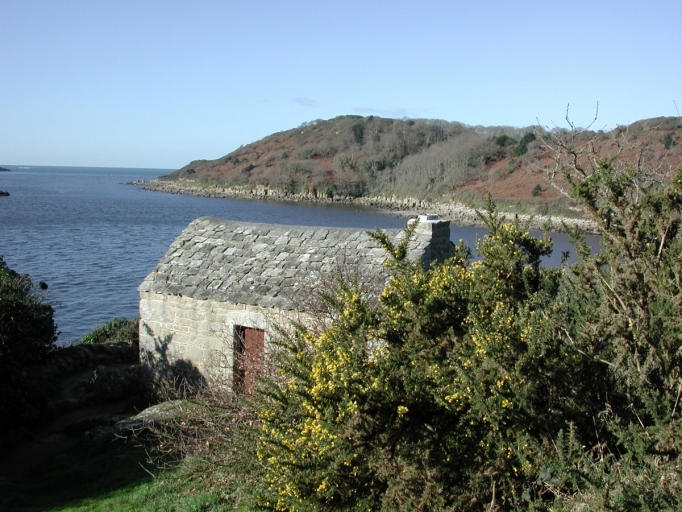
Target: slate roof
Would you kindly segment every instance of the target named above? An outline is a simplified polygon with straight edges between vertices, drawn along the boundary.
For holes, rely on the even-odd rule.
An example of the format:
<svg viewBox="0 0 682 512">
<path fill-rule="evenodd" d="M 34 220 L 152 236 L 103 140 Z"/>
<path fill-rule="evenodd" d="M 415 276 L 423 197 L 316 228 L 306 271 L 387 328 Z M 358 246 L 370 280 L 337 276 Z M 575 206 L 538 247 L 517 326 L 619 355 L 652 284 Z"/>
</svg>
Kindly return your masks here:
<svg viewBox="0 0 682 512">
<path fill-rule="evenodd" d="M 192 222 L 173 243 L 163 258 L 137 289 L 141 292 L 149 292 L 223 301 L 235 304 L 244 304 L 293 310 L 294 304 L 291 299 L 306 280 L 320 279 L 320 273 L 331 273 L 340 259 L 362 265 L 364 270 L 382 272 L 386 254 L 363 229 L 275 225 L 238 222 L 208 217 L 202 217 Z M 417 234 L 410 247 L 410 257 L 416 258 L 423 254 L 432 239 L 429 235 Z M 402 230 L 386 230 L 391 238 L 401 237 Z"/>
</svg>

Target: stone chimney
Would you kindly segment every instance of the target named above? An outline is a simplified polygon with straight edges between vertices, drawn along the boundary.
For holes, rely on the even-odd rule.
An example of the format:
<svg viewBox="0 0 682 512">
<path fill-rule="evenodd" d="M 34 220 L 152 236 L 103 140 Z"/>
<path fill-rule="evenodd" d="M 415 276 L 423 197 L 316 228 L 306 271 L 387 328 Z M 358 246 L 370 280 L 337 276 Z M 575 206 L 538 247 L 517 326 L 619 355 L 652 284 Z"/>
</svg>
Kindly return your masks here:
<svg viewBox="0 0 682 512">
<path fill-rule="evenodd" d="M 450 221 L 439 220 L 438 215 L 419 215 L 417 219 L 409 219 L 408 224 L 417 223 L 415 231 L 415 238 L 419 245 L 423 247 L 422 261 L 426 270 L 430 267 L 432 263 L 441 262 L 450 257 L 454 254 L 454 248 L 453 244 L 450 240 Z"/>
</svg>

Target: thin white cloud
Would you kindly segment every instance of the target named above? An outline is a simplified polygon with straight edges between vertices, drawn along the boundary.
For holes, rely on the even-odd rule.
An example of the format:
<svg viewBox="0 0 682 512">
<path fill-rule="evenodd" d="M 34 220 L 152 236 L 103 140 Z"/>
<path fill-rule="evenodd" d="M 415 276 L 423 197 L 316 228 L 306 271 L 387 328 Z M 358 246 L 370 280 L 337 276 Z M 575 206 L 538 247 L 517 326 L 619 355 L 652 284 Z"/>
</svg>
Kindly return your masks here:
<svg viewBox="0 0 682 512">
<path fill-rule="evenodd" d="M 298 104 L 309 107 L 313 107 L 317 106 L 317 102 L 313 99 L 312 99 L 305 97 L 297 97 L 293 99 L 293 101 Z"/>
<path fill-rule="evenodd" d="M 409 113 L 408 109 L 402 108 L 384 109 L 380 109 L 359 107 L 354 109 L 355 113 L 366 114 L 377 114 L 383 116 L 392 118 L 396 118 L 409 117 Z"/>
</svg>

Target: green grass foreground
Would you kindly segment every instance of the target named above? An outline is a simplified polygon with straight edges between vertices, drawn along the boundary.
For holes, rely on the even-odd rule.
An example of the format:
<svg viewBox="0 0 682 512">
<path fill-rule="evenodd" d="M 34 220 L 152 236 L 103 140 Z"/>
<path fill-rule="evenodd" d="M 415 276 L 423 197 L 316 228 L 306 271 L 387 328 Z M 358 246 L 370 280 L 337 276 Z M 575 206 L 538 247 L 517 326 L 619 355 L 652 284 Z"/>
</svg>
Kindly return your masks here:
<svg viewBox="0 0 682 512">
<path fill-rule="evenodd" d="M 147 463 L 146 450 L 134 440 L 118 440 L 100 443 L 83 439 L 70 448 L 55 455 L 28 474 L 21 484 L 2 490 L 3 497 L 0 501 L 0 509 L 11 511 L 176 511 L 235 510 L 231 499 L 204 483 L 201 477 L 191 476 L 189 464 L 181 464 L 177 469 L 160 472 Z"/>
</svg>

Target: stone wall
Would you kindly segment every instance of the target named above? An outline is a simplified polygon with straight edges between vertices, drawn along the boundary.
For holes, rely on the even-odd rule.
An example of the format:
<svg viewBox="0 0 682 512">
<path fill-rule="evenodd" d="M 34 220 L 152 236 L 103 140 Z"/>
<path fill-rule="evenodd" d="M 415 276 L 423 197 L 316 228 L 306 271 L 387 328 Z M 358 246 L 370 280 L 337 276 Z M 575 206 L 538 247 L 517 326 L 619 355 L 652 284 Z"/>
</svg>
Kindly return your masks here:
<svg viewBox="0 0 682 512">
<path fill-rule="evenodd" d="M 380 287 L 389 279 L 384 263 L 387 254 L 367 232 L 358 229 L 290 226 L 243 223 L 205 217 L 193 221 L 173 243 L 164 257 L 138 288 L 140 295 L 140 362 L 151 377 L 170 379 L 181 377 L 196 384 L 215 383 L 233 387 L 233 348 L 235 325 L 264 330 L 265 355 L 275 325 L 288 326 L 304 308 L 300 307 L 315 290 L 328 285 L 345 272 L 357 273 L 365 284 Z M 453 254 L 448 221 L 440 221 L 437 215 L 420 215 L 408 251 L 408 258 L 421 261 L 427 269 L 433 262 L 442 261 Z M 404 235 L 404 231 L 395 230 L 386 233 L 397 242 Z"/>
<path fill-rule="evenodd" d="M 237 305 L 209 299 L 202 300 L 183 296 L 167 295 L 150 292 L 140 292 L 140 359 L 145 371 L 156 377 L 171 377 L 179 375 L 199 381 L 218 381 L 231 384 L 233 364 L 232 354 L 233 332 L 235 324 L 265 330 L 266 351 L 273 325 L 289 321 L 292 314 L 275 309 L 239 304 Z"/>
</svg>

